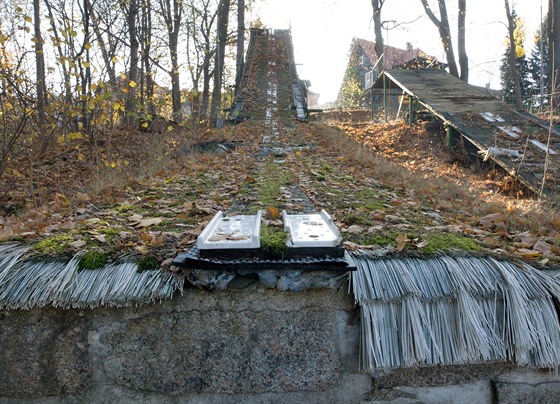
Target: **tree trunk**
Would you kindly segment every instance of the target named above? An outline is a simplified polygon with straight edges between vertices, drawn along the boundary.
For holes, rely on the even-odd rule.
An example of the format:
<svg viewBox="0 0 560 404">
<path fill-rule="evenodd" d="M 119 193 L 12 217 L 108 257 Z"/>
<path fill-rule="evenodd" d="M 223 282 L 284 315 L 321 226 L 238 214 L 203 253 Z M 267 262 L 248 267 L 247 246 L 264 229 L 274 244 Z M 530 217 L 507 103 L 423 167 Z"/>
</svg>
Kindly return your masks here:
<svg viewBox="0 0 560 404">
<path fill-rule="evenodd" d="M 58 32 L 59 32 L 53 12 L 49 0 L 45 0 L 44 3 L 47 8 L 48 14 L 52 32 L 55 40 L 55 46 L 59 59 L 62 61 L 64 57 L 64 53 L 62 49 L 62 41 L 59 36 Z M 64 83 L 64 101 L 66 105 L 65 107 L 70 109 L 74 105 L 73 98 L 71 86 L 71 77 L 66 64 L 62 62 L 58 64 L 61 66 Z M 73 132 L 78 132 L 78 126 L 76 120 L 72 118 L 71 123 L 71 128 Z"/>
<path fill-rule="evenodd" d="M 438 0 L 441 20 L 437 18 L 429 6 L 428 0 L 420 0 L 423 6 L 427 15 L 433 23 L 438 29 L 446 57 L 450 73 L 458 78 L 459 76 L 458 68 L 456 62 L 451 37 L 446 6 L 445 0 Z"/>
<path fill-rule="evenodd" d="M 198 81 L 193 81 L 193 89 L 191 93 L 191 119 L 192 123 L 199 122 L 200 118 L 200 98 L 199 85 Z"/>
<path fill-rule="evenodd" d="M 203 120 L 208 120 L 209 115 L 210 95 L 210 85 L 214 72 L 212 69 L 213 62 L 215 58 L 215 47 L 216 41 L 214 33 L 218 10 L 210 5 L 210 0 L 188 0 L 186 7 L 187 13 L 185 23 L 188 35 L 191 40 L 186 42 L 187 52 L 187 58 L 189 65 L 189 70 L 193 84 L 193 111 L 196 111 L 192 118 L 196 122 Z"/>
<path fill-rule="evenodd" d="M 40 147 L 41 153 L 43 153 L 48 144 L 46 125 L 46 114 L 45 110 L 46 102 L 46 80 L 43 43 L 40 26 L 41 22 L 40 5 L 40 0 L 33 0 L 34 16 L 34 35 L 35 45 L 36 67 L 37 97 L 38 126 Z"/>
<path fill-rule="evenodd" d="M 383 72 L 385 64 L 385 60 L 380 60 L 383 56 L 384 52 L 384 42 L 382 34 L 381 19 L 381 10 L 383 6 L 385 0 L 372 0 L 373 16 L 375 39 L 375 45 L 374 47 L 378 61 L 377 66 L 378 77 Z"/>
<path fill-rule="evenodd" d="M 208 112 L 210 100 L 210 81 L 212 77 L 209 66 L 205 65 L 203 69 L 203 82 L 202 95 L 200 103 L 200 107 L 199 114 L 206 119 L 208 119 Z"/>
<path fill-rule="evenodd" d="M 244 54 L 245 32 L 245 0 L 238 0 L 238 9 L 237 32 L 237 41 L 236 64 L 236 85 L 240 82 L 242 74 L 244 61 Z M 236 94 L 239 89 L 236 88 Z"/>
<path fill-rule="evenodd" d="M 555 109 L 560 106 L 560 91 L 558 91 L 560 83 L 560 0 L 549 0 L 549 16 L 548 14 L 549 22 L 549 52 L 551 64 L 551 77 L 550 81 L 554 88 L 551 88 L 552 95 L 552 108 Z"/>
<path fill-rule="evenodd" d="M 468 58 L 466 50 L 466 33 L 465 29 L 466 15 L 466 0 L 458 0 L 458 54 L 460 70 L 460 77 L 462 81 L 468 82 L 469 74 L 469 67 Z"/>
<path fill-rule="evenodd" d="M 211 112 L 211 123 L 214 124 L 216 123 L 220 113 L 221 104 L 222 86 L 223 72 L 224 68 L 225 50 L 227 38 L 228 21 L 230 4 L 230 0 L 220 0 L 218 8 L 217 33 L 218 41 L 215 58 L 214 83 L 212 95 Z"/>
<path fill-rule="evenodd" d="M 171 92 L 172 98 L 172 111 L 173 119 L 178 122 L 182 122 L 180 76 L 178 56 L 178 48 L 179 36 L 183 12 L 183 6 L 181 0 L 161 0 L 160 3 L 161 12 L 167 28 L 167 32 L 169 43 L 169 48 L 171 63 L 171 69 L 170 73 L 172 88 Z"/>
<path fill-rule="evenodd" d="M 178 58 L 178 37 L 174 36 L 170 39 L 171 64 L 172 70 L 171 74 L 172 94 L 172 103 L 173 119 L 177 122 L 181 122 L 183 118 L 182 119 L 181 100 L 181 95 L 180 76 Z"/>
<path fill-rule="evenodd" d="M 93 8 L 90 0 L 86 0 L 86 6 L 89 11 L 91 18 L 92 25 L 96 38 L 97 43 L 100 48 L 102 56 L 109 79 L 112 87 L 116 86 L 116 77 L 114 68 L 114 64 L 110 55 L 106 45 L 100 28 L 98 19 Z"/>
<path fill-rule="evenodd" d="M 504 0 L 505 9 L 508 22 L 508 26 L 509 48 L 508 53 L 510 76 L 513 81 L 515 104 L 517 108 L 523 108 L 523 104 L 521 96 L 521 83 L 520 79 L 519 74 L 516 67 L 516 45 L 514 33 L 515 33 L 516 23 L 514 17 L 514 12 L 510 9 L 509 0 Z"/>
<path fill-rule="evenodd" d="M 202 72 L 203 80 L 202 90 L 202 94 L 199 113 L 206 119 L 210 118 L 209 117 L 210 97 L 210 82 L 214 73 L 211 69 L 211 61 L 215 54 L 215 49 L 212 53 L 211 48 L 210 40 L 211 39 L 207 38 L 204 45 L 205 52 L 204 53 Z"/>
<path fill-rule="evenodd" d="M 149 115 L 148 119 L 153 119 L 156 112 L 153 96 L 154 94 L 154 82 L 152 68 L 151 54 L 152 34 L 152 6 L 150 0 L 142 0 L 142 19 L 141 28 L 142 32 L 141 36 L 142 40 L 141 45 L 141 50 L 143 71 L 145 72 L 145 91 L 144 110 Z"/>
<path fill-rule="evenodd" d="M 93 145 L 95 139 L 94 132 L 91 126 L 92 111 L 89 107 L 89 102 L 92 98 L 91 85 L 91 61 L 89 48 L 90 42 L 90 24 L 89 20 L 90 10 L 87 6 L 87 1 L 84 0 L 83 9 L 83 18 L 82 25 L 83 23 L 84 43 L 82 49 L 83 51 L 85 48 L 85 64 L 80 63 L 80 67 L 84 66 L 86 68 L 81 71 L 82 85 L 82 127 L 84 132 L 88 135 L 90 141 Z"/>
<path fill-rule="evenodd" d="M 130 64 L 128 78 L 128 82 L 125 87 L 128 89 L 125 106 L 125 122 L 130 125 L 134 125 L 137 117 L 136 104 L 136 89 L 135 85 L 138 80 L 139 45 L 137 34 L 137 18 L 139 11 L 138 0 L 130 0 L 130 4 L 127 16 L 127 21 L 130 44 Z M 133 86 L 129 84 L 134 83 Z"/>
</svg>

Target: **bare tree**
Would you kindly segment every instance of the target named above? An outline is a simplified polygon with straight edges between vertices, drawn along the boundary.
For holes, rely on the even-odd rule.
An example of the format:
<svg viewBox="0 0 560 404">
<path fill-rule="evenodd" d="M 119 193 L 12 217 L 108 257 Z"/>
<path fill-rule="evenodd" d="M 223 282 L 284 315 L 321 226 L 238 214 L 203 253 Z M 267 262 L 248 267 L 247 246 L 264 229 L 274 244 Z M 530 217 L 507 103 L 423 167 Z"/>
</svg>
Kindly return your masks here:
<svg viewBox="0 0 560 404">
<path fill-rule="evenodd" d="M 460 70 L 460 77 L 463 81 L 468 82 L 469 74 L 469 63 L 467 54 L 466 49 L 466 31 L 465 27 L 466 19 L 466 0 L 458 0 L 458 54 Z"/>
<path fill-rule="evenodd" d="M 181 27 L 181 23 L 183 14 L 182 0 L 159 0 L 159 11 L 162 16 L 166 27 L 171 64 L 171 70 L 168 72 L 171 78 L 172 90 L 172 103 L 173 119 L 177 121 L 182 121 L 181 104 L 181 96 L 180 77 L 178 53 L 179 35 Z"/>
<path fill-rule="evenodd" d="M 152 6 L 150 0 L 142 0 L 141 6 L 140 27 L 140 49 L 142 61 L 141 97 L 141 102 L 145 112 L 147 111 L 150 120 L 155 113 L 154 97 L 154 89 L 155 85 L 152 68 L 153 64 L 152 59 L 152 45 L 153 41 L 152 32 L 153 23 L 152 12 Z"/>
<path fill-rule="evenodd" d="M 189 65 L 189 71 L 193 85 L 192 97 L 193 107 L 193 118 L 196 122 L 201 119 L 207 118 L 210 96 L 210 84 L 213 73 L 212 62 L 215 57 L 215 26 L 217 15 L 217 7 L 214 7 L 215 0 L 189 0 L 187 7 L 186 24 L 188 41 L 187 42 L 187 58 Z"/>
<path fill-rule="evenodd" d="M 53 11 L 53 8 L 49 0 L 45 0 L 44 2 L 48 12 L 48 19 L 51 26 L 51 30 L 54 40 L 53 45 L 56 49 L 59 60 L 63 63 L 59 63 L 63 74 L 64 92 L 64 101 L 67 107 L 73 105 L 73 98 L 71 84 L 71 76 L 70 71 L 65 63 L 62 62 L 65 56 L 64 51 L 62 48 L 64 41 L 60 38 L 59 31 Z M 73 131 L 78 131 L 77 125 L 74 124 Z M 75 120 L 71 120 L 72 123 L 76 123 Z"/>
<path fill-rule="evenodd" d="M 92 98 L 92 91 L 91 87 L 92 81 L 92 63 L 90 50 L 92 46 L 90 40 L 90 15 L 86 0 L 83 0 L 83 4 L 78 2 L 81 16 L 83 37 L 79 50 L 78 67 L 79 71 L 80 83 L 79 87 L 81 88 L 80 101 L 82 124 L 82 129 L 89 137 L 93 144 L 94 136 L 91 123 L 92 115 L 92 110 L 88 104 Z"/>
<path fill-rule="evenodd" d="M 381 11 L 384 4 L 386 0 L 371 0 L 373 11 L 373 18 L 375 38 L 375 45 L 374 47 L 378 61 L 377 70 L 379 74 L 383 71 L 384 61 L 381 61 L 384 51 L 384 43 L 382 34 L 381 19 Z"/>
<path fill-rule="evenodd" d="M 139 7 L 138 0 L 131 0 L 128 2 L 122 3 L 126 14 L 128 33 L 130 62 L 128 74 L 127 93 L 125 107 L 125 121 L 129 124 L 134 124 L 136 121 L 136 84 L 138 80 L 139 48 L 139 43 L 137 35 L 137 22 L 139 11 Z"/>
<path fill-rule="evenodd" d="M 7 50 L 8 46 L 16 44 L 16 39 L 18 24 L 14 24 L 13 29 L 7 31 L 0 29 L 0 161 L 0 201 L 5 192 L 13 185 L 4 180 L 3 175 L 10 161 L 16 155 L 34 143 L 27 137 L 28 131 L 27 125 L 35 112 L 36 100 L 30 96 L 36 86 L 35 80 L 27 76 L 21 63 L 23 58 L 19 51 L 14 52 L 14 49 Z"/>
<path fill-rule="evenodd" d="M 428 0 L 420 0 L 426 13 L 430 19 L 437 28 L 439 32 L 449 68 L 450 73 L 456 77 L 460 77 L 458 67 L 455 58 L 448 17 L 447 9 L 445 0 L 438 0 L 440 18 L 438 18 L 431 9 L 428 3 Z M 466 77 L 468 80 L 468 66 L 465 47 L 465 36 L 464 21 L 466 10 L 466 0 L 459 0 L 459 45 L 460 53 L 465 60 L 463 60 L 462 64 L 466 65 L 466 72 L 462 72 L 461 78 Z"/>
<path fill-rule="evenodd" d="M 236 83 L 238 83 L 241 77 L 243 66 L 244 51 L 245 33 L 245 0 L 238 0 L 237 13 L 237 39 L 236 62 Z"/>
<path fill-rule="evenodd" d="M 112 85 L 116 85 L 115 64 L 112 60 L 112 58 L 114 51 L 111 47 L 111 43 L 110 36 L 106 42 L 103 34 L 100 19 L 98 16 L 101 10 L 94 8 L 90 0 L 86 0 L 86 6 L 89 10 L 89 14 L 91 18 L 92 27 L 95 34 L 95 38 L 100 49 L 105 66 L 105 69 L 109 77 L 109 81 Z"/>
<path fill-rule="evenodd" d="M 208 117 L 208 113 L 210 101 L 210 83 L 215 71 L 215 66 L 213 70 L 211 65 L 216 53 L 216 46 L 215 48 L 212 32 L 217 16 L 217 9 L 209 15 L 207 11 L 205 11 L 206 21 L 207 23 L 205 27 L 206 28 L 202 33 L 203 39 L 200 45 L 203 51 L 202 66 L 202 72 L 203 84 L 200 110 L 203 116 Z"/>
<path fill-rule="evenodd" d="M 215 58 L 214 84 L 212 93 L 211 114 L 211 122 L 216 122 L 218 117 L 221 106 L 222 84 L 224 66 L 225 56 L 225 50 L 228 34 L 228 25 L 230 5 L 230 0 L 221 0 L 218 7 L 217 28 L 217 33 L 218 43 Z"/>
<path fill-rule="evenodd" d="M 43 44 L 43 40 L 40 27 L 41 23 L 40 0 L 33 0 L 34 18 L 34 33 L 35 53 L 36 63 L 37 103 L 39 138 L 41 146 L 42 153 L 47 145 L 46 110 L 45 112 L 46 100 L 46 79 Z"/>
<path fill-rule="evenodd" d="M 549 34 L 549 53 L 551 60 L 551 83 L 555 83 L 556 88 L 560 82 L 560 0 L 549 0 L 548 26 L 550 31 Z M 557 108 L 560 104 L 560 91 L 559 93 L 555 87 L 552 91 L 554 95 L 552 108 Z"/>
<path fill-rule="evenodd" d="M 515 15 L 515 11 L 510 8 L 509 0 L 504 0 L 504 2 L 508 24 L 508 30 L 509 46 L 508 50 L 509 68 L 509 72 L 513 83 L 515 102 L 516 107 L 522 108 L 523 104 L 521 96 L 521 82 L 519 73 L 516 68 L 516 48 L 517 44 L 515 40 L 515 32 L 516 26 Z"/>
</svg>

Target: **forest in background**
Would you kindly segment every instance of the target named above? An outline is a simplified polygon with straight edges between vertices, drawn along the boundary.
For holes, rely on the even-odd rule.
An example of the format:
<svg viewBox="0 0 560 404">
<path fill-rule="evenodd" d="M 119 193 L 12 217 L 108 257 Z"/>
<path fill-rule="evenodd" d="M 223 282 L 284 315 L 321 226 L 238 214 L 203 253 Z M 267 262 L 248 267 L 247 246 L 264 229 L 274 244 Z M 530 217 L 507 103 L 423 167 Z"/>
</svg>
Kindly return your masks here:
<svg viewBox="0 0 560 404">
<path fill-rule="evenodd" d="M 231 95 L 231 91 L 221 91 L 235 82 L 236 71 L 241 67 L 244 41 L 244 12 L 251 2 L 224 0 L 132 0 L 116 2 L 107 0 L 34 0 L 28 3 L 7 0 L 0 7 L 0 179 L 14 161 L 24 159 L 38 161 L 48 149 L 69 141 L 83 138 L 93 145 L 101 134 L 117 130 L 121 125 L 146 130 L 157 117 L 169 123 L 167 130 L 209 124 L 221 115 L 222 98 Z"/>
</svg>

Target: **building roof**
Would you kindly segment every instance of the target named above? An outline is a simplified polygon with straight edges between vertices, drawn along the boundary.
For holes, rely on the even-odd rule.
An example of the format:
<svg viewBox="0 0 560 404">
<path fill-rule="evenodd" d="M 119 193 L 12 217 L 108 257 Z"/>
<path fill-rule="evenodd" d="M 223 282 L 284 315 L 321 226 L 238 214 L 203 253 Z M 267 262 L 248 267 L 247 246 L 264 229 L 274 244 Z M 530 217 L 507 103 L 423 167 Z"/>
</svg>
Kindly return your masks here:
<svg viewBox="0 0 560 404">
<path fill-rule="evenodd" d="M 431 69 L 417 69 L 411 70 L 401 69 L 385 70 L 385 75 L 395 84 L 409 94 L 422 100 L 442 113 L 454 115 L 465 113 L 476 113 L 488 112 L 499 113 L 508 112 L 513 108 L 504 102 L 495 98 L 492 94 L 478 87 L 472 86 L 443 70 Z M 374 84 L 374 88 L 383 88 L 383 81 L 381 76 Z"/>
<path fill-rule="evenodd" d="M 421 57 L 437 60 L 438 59 L 427 54 L 419 48 L 414 48 L 409 42 L 407 49 L 402 49 L 387 45 L 384 46 L 385 64 L 385 69 L 390 69 L 399 64 L 403 64 L 413 59 Z M 355 38 L 353 42 L 360 47 L 369 60 L 371 66 L 374 66 L 378 60 L 375 50 L 375 42 L 374 42 L 359 38 Z"/>
</svg>

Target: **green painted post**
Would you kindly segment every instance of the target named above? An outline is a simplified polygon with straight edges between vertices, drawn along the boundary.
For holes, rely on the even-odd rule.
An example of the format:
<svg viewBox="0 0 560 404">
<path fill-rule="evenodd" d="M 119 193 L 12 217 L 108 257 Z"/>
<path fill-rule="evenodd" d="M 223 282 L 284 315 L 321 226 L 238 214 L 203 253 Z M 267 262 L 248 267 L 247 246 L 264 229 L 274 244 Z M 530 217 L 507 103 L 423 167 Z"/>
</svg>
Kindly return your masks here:
<svg viewBox="0 0 560 404">
<path fill-rule="evenodd" d="M 371 109 L 370 107 L 371 120 L 375 119 L 374 118 L 374 110 L 373 89 L 373 85 L 370 89 L 370 97 Z"/>
<path fill-rule="evenodd" d="M 386 76 L 387 75 L 383 74 L 383 87 L 384 91 L 383 95 L 384 113 L 384 119 L 386 123 L 387 121 L 387 95 L 386 80 Z"/>
<path fill-rule="evenodd" d="M 448 153 L 451 153 L 452 149 L 452 137 L 453 129 L 451 126 L 447 125 L 446 128 L 446 140 Z"/>
<path fill-rule="evenodd" d="M 409 125 L 412 126 L 414 121 L 414 100 L 412 96 L 409 96 Z"/>
</svg>

